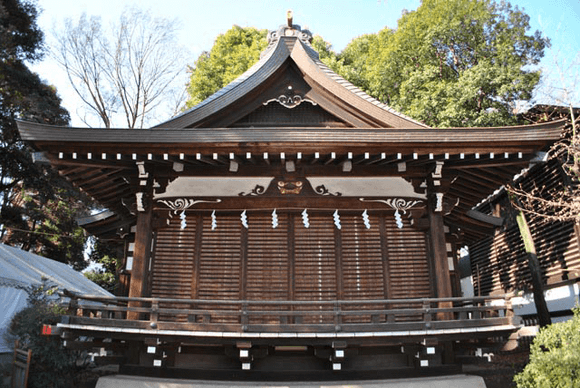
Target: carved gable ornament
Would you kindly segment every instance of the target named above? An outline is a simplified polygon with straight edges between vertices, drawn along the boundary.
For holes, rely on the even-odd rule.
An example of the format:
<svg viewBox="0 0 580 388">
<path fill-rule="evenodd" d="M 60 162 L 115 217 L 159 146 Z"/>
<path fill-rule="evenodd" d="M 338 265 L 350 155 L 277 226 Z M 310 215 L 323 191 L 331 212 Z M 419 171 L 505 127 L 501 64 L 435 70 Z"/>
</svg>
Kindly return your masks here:
<svg viewBox="0 0 580 388">
<path fill-rule="evenodd" d="M 294 108 L 298 106 L 303 102 L 307 102 L 316 107 L 317 103 L 309 99 L 304 98 L 297 94 L 293 94 L 292 90 L 292 86 L 288 86 L 288 90 L 286 94 L 282 94 L 278 97 L 267 101 L 262 104 L 267 105 L 272 102 L 277 102 L 281 105 L 289 109 Z"/>
</svg>

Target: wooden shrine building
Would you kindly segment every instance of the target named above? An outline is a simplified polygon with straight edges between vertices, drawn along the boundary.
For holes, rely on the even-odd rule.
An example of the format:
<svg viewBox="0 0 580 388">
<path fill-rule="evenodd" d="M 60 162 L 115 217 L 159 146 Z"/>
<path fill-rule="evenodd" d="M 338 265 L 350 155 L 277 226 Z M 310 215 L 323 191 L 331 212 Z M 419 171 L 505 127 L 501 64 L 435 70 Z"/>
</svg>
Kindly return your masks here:
<svg viewBox="0 0 580 388">
<path fill-rule="evenodd" d="M 45 156 L 65 176 L 109 210 L 85 225 L 91 232 L 125 242 L 128 296 L 109 299 L 80 294 L 74 298 L 102 301 L 100 307 L 80 309 L 58 326 L 70 347 L 83 335 L 124 352 L 124 370 L 168 374 L 189 370 L 226 370 L 249 374 L 258 371 L 333 371 L 337 373 L 379 370 L 420 372 L 455 364 L 454 355 L 466 344 L 511 333 L 520 326 L 506 295 L 462 299 L 455 270 L 459 248 L 493 231 L 494 218 L 472 208 L 526 167 L 536 154 L 559 138 L 562 122 L 517 127 L 433 129 L 389 108 L 332 72 L 323 64 L 310 44 L 311 34 L 295 25 L 285 25 L 269 34 L 269 44 L 258 63 L 226 87 L 183 114 L 150 129 L 95 129 L 60 127 L 19 121 L 20 136 Z"/>
</svg>

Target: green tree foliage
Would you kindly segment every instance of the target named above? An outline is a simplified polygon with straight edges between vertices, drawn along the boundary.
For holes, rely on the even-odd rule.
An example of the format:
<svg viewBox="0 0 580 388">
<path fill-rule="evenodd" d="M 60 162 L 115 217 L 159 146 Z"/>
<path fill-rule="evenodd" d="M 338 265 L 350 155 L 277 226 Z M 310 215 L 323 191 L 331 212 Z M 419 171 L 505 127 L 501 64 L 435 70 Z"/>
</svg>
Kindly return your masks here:
<svg viewBox="0 0 580 388">
<path fill-rule="evenodd" d="M 267 30 L 259 30 L 252 27 L 245 28 L 234 26 L 224 34 L 218 36 L 211 51 L 202 53 L 190 69 L 191 75 L 190 82 L 187 89 L 190 97 L 186 104 L 186 108 L 192 107 L 205 99 L 232 81 L 248 69 L 259 60 L 260 54 L 267 46 Z"/>
<path fill-rule="evenodd" d="M 580 386 L 580 308 L 576 308 L 572 319 L 565 322 L 553 324 L 541 329 L 530 348 L 530 361 L 523 371 L 514 378 L 518 388 L 576 388 Z"/>
<path fill-rule="evenodd" d="M 117 289 L 119 282 L 119 273 L 121 262 L 119 255 L 123 253 L 114 247 L 99 240 L 95 240 L 92 249 L 90 256 L 91 261 L 100 264 L 100 268 L 84 272 L 85 277 L 86 277 L 109 292 L 114 293 Z"/>
<path fill-rule="evenodd" d="M 498 3 L 491 0 L 424 0 L 418 9 L 403 15 L 396 30 L 385 29 L 374 35 L 364 35 L 352 41 L 341 54 L 346 70 L 338 70 L 340 74 L 365 90 L 374 97 L 415 118 L 433 126 L 488 126 L 510 124 L 516 122 L 513 113 L 514 103 L 519 100 L 529 100 L 540 76 L 540 72 L 530 69 L 542 58 L 544 49 L 549 43 L 539 32 L 529 35 L 529 16 L 522 11 L 505 1 Z"/>
<path fill-rule="evenodd" d="M 32 251 L 43 256 L 72 265 L 77 270 L 83 270 L 87 265 L 84 256 L 84 249 L 86 237 L 82 228 L 77 225 L 76 220 L 80 215 L 85 215 L 90 201 L 81 197 L 79 193 L 60 177 L 52 177 L 50 190 L 43 186 L 27 188 L 23 188 L 17 200 L 12 201 L 11 206 L 6 209 L 5 215 L 13 215 L 10 219 L 3 219 L 10 232 L 6 236 L 6 242 L 18 246 L 27 251 Z"/>
<path fill-rule="evenodd" d="M 550 42 L 538 32 L 529 35 L 529 16 L 506 1 L 482 0 L 424 0 L 418 10 L 405 13 L 399 21 L 396 29 L 384 29 L 375 34 L 364 35 L 355 39 L 338 55 L 333 52 L 330 45 L 319 37 L 315 37 L 312 43 L 322 61 L 335 71 L 376 98 L 407 114 L 432 126 L 450 127 L 503 125 L 516 123 L 516 117 L 513 113 L 516 103 L 530 99 L 540 76 L 540 71 L 535 69 Z M 236 26 L 218 38 L 212 50 L 201 55 L 191 70 L 192 75 L 188 90 L 190 97 L 187 107 L 195 105 L 234 79 L 258 60 L 260 51 L 266 46 L 266 32 Z"/>
<path fill-rule="evenodd" d="M 375 34 L 366 34 L 352 40 L 339 55 L 343 65 L 342 71 L 338 72 L 345 78 L 362 89 L 376 96 L 380 85 L 371 86 L 370 79 L 371 70 L 378 62 L 373 59 L 373 53 L 378 52 L 383 49 L 381 45 L 384 42 L 389 40 L 382 35 L 394 33 L 388 29 L 384 29 Z"/>
<path fill-rule="evenodd" d="M 0 241 L 23 248 L 81 268 L 85 265 L 82 254 L 84 238 L 74 219 L 84 208 L 78 193 L 53 170 L 47 166 L 33 163 L 30 149 L 20 140 L 16 127 L 16 119 L 59 125 L 68 125 L 69 113 L 63 108 L 54 88 L 44 82 L 26 66 L 27 62 L 39 60 L 43 54 L 42 42 L 43 36 L 36 23 L 37 13 L 34 2 L 26 0 L 3 0 L 0 5 Z"/>
</svg>

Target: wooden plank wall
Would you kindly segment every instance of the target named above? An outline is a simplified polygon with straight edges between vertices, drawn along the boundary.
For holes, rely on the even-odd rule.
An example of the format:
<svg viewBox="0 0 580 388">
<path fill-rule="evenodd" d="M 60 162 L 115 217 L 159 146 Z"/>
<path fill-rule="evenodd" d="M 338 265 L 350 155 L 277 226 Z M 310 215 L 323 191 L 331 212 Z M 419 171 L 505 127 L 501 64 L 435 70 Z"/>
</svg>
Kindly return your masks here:
<svg viewBox="0 0 580 388">
<path fill-rule="evenodd" d="M 190 299 L 196 284 L 192 284 L 192 276 L 195 272 L 194 261 L 196 250 L 197 217 L 187 217 L 187 228 L 181 229 L 181 221 L 179 217 L 170 218 L 168 226 L 157 231 L 154 248 L 154 258 L 152 263 L 151 280 L 151 294 L 156 297 L 167 298 Z M 190 306 L 178 304 L 162 304 L 162 308 L 187 308 Z M 187 317 L 179 316 L 178 321 L 184 321 Z M 167 318 L 161 315 L 161 321 Z"/>
<path fill-rule="evenodd" d="M 290 286 L 289 281 L 291 273 L 289 267 L 289 241 L 287 232 L 289 219 L 288 214 L 283 213 L 278 215 L 279 226 L 273 230 L 271 214 L 262 213 L 251 216 L 252 227 L 246 230 L 248 237 L 245 294 L 243 299 L 252 300 L 290 300 Z M 249 323 L 279 323 L 279 316 L 265 316 L 263 317 L 250 319 Z M 262 310 L 280 310 L 279 306 L 258 306 Z"/>
<path fill-rule="evenodd" d="M 404 218 L 404 228 L 398 229 L 392 212 L 368 214 L 371 228 L 367 229 L 359 212 L 340 212 L 341 229 L 336 228 L 331 212 L 309 212 L 309 228 L 305 228 L 301 213 L 278 211 L 278 227 L 273 229 L 271 212 L 248 212 L 248 230 L 242 226 L 239 213 L 218 212 L 216 229 L 212 231 L 211 216 L 208 212 L 187 212 L 185 229 L 181 228 L 182 222 L 178 215 L 171 218 L 168 226 L 157 231 L 152 270 L 152 297 L 233 300 L 275 300 L 322 301 L 396 298 L 432 297 L 429 265 L 425 233 L 412 228 L 408 221 Z M 332 323 L 332 315 L 312 315 L 304 317 L 303 323 Z M 256 323 L 279 323 L 280 317 L 266 316 Z M 208 304 L 199 307 L 210 310 L 219 308 Z M 258 306 L 259 309 L 281 309 L 277 306 L 268 307 Z M 332 305 L 315 307 L 322 309 L 333 309 Z M 222 321 L 227 324 L 228 319 L 224 314 Z M 378 305 L 365 308 L 385 308 Z M 370 321 L 370 316 L 358 319 Z"/>
<path fill-rule="evenodd" d="M 492 206 L 499 203 L 504 210 L 504 214 L 507 218 L 505 226 L 493 236 L 486 237 L 469 247 L 472 271 L 476 295 L 493 295 L 518 290 L 532 289 L 531 278 L 526 255 L 518 227 L 514 220 L 514 213 L 510 214 L 511 205 L 507 196 L 503 195 L 495 200 Z M 580 253 L 578 236 L 572 222 L 563 222 L 551 221 L 536 215 L 526 214 L 542 270 L 545 284 L 556 286 L 572 279 L 580 278 Z M 552 160 L 545 165 L 537 166 L 522 181 L 522 186 L 529 189 L 534 185 L 541 187 L 562 187 L 566 180 L 556 160 Z M 486 205 L 487 214 L 491 214 L 491 206 Z"/>
</svg>

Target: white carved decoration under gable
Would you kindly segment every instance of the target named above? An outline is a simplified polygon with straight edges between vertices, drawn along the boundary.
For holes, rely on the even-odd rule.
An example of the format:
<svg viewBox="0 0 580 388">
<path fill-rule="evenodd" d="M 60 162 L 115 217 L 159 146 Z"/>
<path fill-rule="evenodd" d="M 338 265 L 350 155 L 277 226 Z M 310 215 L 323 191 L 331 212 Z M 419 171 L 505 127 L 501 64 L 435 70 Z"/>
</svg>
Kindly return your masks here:
<svg viewBox="0 0 580 388">
<path fill-rule="evenodd" d="M 336 195 L 356 197 L 362 196 L 369 197 L 400 197 L 426 199 L 425 193 L 416 193 L 412 184 L 401 177 L 310 177 L 306 179 L 311 183 L 313 188 L 324 186 L 330 194 Z"/>
<path fill-rule="evenodd" d="M 167 185 L 165 192 L 161 193 L 155 193 L 154 199 L 159 199 L 175 197 L 236 197 L 241 193 L 250 193 L 258 186 L 266 188 L 275 177 L 253 177 L 249 178 L 243 177 L 179 177 Z"/>
<path fill-rule="evenodd" d="M 241 195 L 262 195 L 275 177 L 178 177 L 167 185 L 165 192 L 153 194 L 155 200 L 167 198 L 232 197 L 237 197 Z M 417 193 L 411 183 L 400 177 L 308 177 L 307 179 L 314 189 L 324 187 L 317 192 L 321 195 L 330 195 L 348 197 L 398 197 L 426 199 L 425 193 Z M 255 191 L 258 186 L 262 190 Z"/>
</svg>

